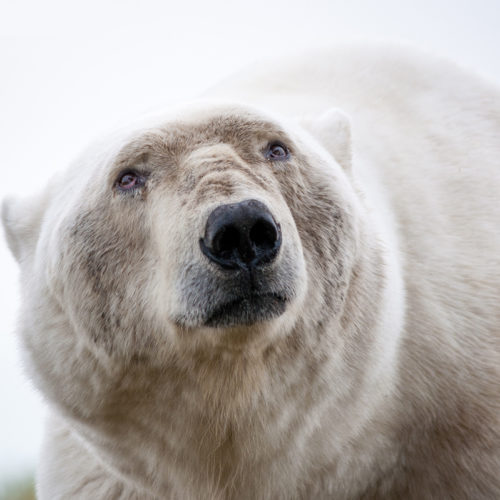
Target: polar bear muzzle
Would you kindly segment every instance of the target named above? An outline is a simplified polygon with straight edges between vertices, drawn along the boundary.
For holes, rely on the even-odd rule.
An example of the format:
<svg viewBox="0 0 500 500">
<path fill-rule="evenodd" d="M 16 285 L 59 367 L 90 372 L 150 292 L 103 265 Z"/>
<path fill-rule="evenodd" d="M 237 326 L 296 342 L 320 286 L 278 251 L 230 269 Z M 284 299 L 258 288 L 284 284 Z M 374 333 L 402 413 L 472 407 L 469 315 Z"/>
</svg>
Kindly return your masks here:
<svg viewBox="0 0 500 500">
<path fill-rule="evenodd" d="M 282 239 L 280 226 L 275 220 L 267 206 L 258 200 L 251 199 L 235 203 L 220 205 L 212 211 L 207 220 L 204 237 L 200 239 L 200 249 L 212 265 L 225 272 L 230 280 L 234 280 L 238 285 L 225 300 L 217 304 L 213 304 L 205 321 L 206 326 L 227 326 L 239 324 L 247 324 L 270 319 L 283 313 L 288 299 L 284 293 L 277 293 L 270 288 L 268 275 L 272 275 L 272 265 L 280 251 Z"/>
</svg>

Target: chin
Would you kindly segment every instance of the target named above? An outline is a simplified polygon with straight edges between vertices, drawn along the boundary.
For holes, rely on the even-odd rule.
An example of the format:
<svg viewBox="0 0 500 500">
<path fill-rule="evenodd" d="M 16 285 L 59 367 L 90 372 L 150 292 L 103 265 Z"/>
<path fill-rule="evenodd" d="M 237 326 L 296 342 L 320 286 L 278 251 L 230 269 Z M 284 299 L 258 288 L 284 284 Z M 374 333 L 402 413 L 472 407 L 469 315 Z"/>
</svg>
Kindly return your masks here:
<svg viewBox="0 0 500 500">
<path fill-rule="evenodd" d="M 209 312 L 203 326 L 219 328 L 225 327 L 250 326 L 262 322 L 274 319 L 282 315 L 285 311 L 289 300 L 285 294 L 271 293 L 254 293 L 237 296 L 233 299 L 215 306 L 213 310 Z"/>
</svg>

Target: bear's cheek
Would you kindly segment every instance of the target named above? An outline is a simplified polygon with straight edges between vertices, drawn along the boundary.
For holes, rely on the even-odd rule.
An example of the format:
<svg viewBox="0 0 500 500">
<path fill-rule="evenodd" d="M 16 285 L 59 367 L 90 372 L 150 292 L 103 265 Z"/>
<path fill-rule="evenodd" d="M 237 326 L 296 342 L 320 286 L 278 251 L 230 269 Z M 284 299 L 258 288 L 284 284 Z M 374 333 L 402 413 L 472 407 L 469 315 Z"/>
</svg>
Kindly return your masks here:
<svg viewBox="0 0 500 500">
<path fill-rule="evenodd" d="M 296 226 L 304 257 L 308 283 L 307 292 L 307 309 L 317 318 L 327 317 L 334 318 L 340 313 L 349 282 L 349 278 L 358 250 L 358 225 L 357 218 L 358 208 L 353 204 L 350 196 L 343 194 L 344 186 L 335 168 L 325 174 L 325 167 L 317 168 L 318 162 L 310 162 L 302 164 L 294 183 L 283 182 L 283 195 L 287 201 L 291 213 Z"/>
<path fill-rule="evenodd" d="M 128 336 L 139 339 L 143 337 L 137 330 L 137 324 L 146 325 L 150 323 L 145 312 L 151 293 L 152 277 L 155 266 L 155 257 L 150 250 L 150 237 L 144 212 L 129 210 L 114 210 L 107 205 L 93 208 L 82 212 L 72 219 L 60 236 L 61 250 L 53 265 L 58 267 L 58 282 L 53 284 L 59 300 L 75 328 L 94 343 L 104 346 L 108 351 L 112 350 Z"/>
</svg>

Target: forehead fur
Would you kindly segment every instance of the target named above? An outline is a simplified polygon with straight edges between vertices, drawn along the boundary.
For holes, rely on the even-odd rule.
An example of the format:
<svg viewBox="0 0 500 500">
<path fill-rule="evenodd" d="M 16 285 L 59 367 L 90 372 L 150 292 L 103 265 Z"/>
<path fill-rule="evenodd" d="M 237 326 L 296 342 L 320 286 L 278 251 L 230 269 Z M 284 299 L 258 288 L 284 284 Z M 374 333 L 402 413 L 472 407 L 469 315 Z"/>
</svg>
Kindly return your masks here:
<svg viewBox="0 0 500 500">
<path fill-rule="evenodd" d="M 170 157 L 175 158 L 198 147 L 203 144 L 212 143 L 226 143 L 243 150 L 256 141 L 278 139 L 286 140 L 288 136 L 282 127 L 273 119 L 262 115 L 256 111 L 243 108 L 214 106 L 211 111 L 191 111 L 187 113 L 180 119 L 168 119 L 156 125 L 138 132 L 120 150 L 116 158 L 115 164 L 119 165 L 133 161 L 145 161 L 149 154 L 161 153 Z"/>
</svg>

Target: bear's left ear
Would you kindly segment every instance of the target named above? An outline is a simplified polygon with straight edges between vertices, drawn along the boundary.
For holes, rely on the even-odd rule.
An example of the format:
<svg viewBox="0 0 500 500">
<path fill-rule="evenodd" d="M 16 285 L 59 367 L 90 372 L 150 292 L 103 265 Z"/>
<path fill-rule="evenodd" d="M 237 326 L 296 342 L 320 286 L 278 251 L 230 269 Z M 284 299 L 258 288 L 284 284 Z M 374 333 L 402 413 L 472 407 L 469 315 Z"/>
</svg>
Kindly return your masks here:
<svg viewBox="0 0 500 500">
<path fill-rule="evenodd" d="M 337 108 L 330 108 L 319 116 L 312 118 L 303 118 L 302 124 L 325 148 L 346 171 L 350 171 L 352 167 L 351 127 L 349 117 Z"/>
<path fill-rule="evenodd" d="M 9 248 L 18 262 L 21 262 L 28 253 L 34 250 L 38 239 L 41 223 L 48 201 L 48 194 L 46 189 L 43 192 L 37 195 L 22 199 L 11 198 L 7 198 L 3 200 L 1 213 L 4 230 Z"/>
</svg>

